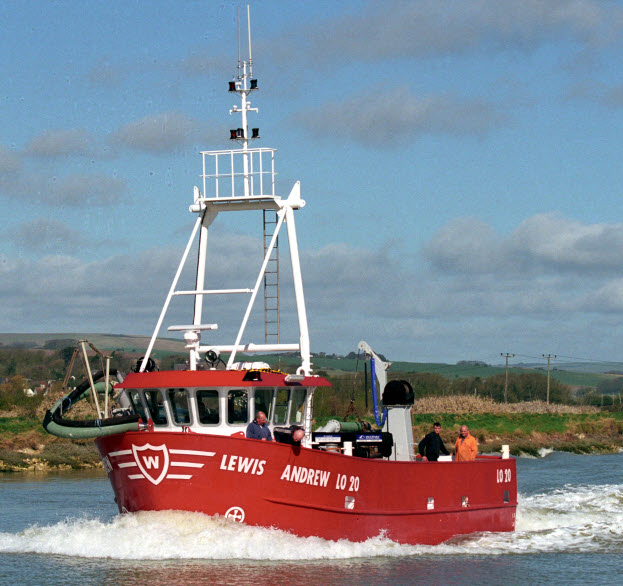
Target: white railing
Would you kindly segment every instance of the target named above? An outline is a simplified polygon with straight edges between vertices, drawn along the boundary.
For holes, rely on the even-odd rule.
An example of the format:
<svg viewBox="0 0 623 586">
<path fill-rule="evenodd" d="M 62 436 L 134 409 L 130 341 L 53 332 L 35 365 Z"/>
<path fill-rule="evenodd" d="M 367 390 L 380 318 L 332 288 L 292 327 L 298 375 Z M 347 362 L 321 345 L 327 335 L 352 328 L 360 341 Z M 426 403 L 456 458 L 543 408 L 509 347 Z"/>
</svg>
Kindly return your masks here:
<svg viewBox="0 0 623 586">
<path fill-rule="evenodd" d="M 236 197 L 275 197 L 275 155 L 276 149 L 265 148 L 210 151 L 201 151 L 202 163 L 203 197 L 209 199 Z"/>
</svg>

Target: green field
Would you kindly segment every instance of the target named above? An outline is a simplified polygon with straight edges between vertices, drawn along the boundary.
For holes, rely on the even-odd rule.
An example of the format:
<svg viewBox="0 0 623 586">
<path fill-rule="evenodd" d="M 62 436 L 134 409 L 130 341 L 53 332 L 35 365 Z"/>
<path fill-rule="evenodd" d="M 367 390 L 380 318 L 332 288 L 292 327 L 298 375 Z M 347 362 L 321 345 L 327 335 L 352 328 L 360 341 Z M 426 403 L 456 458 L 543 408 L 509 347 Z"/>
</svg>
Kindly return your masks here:
<svg viewBox="0 0 623 586">
<path fill-rule="evenodd" d="M 0 333 L 0 345 L 8 347 L 20 346 L 25 348 L 44 347 L 53 340 L 86 339 L 103 352 L 121 351 L 126 353 L 139 354 L 144 353 L 149 343 L 149 337 L 143 336 L 85 333 L 36 333 L 30 334 Z M 483 379 L 505 373 L 504 365 L 482 366 L 466 364 L 422 363 L 398 361 L 393 363 L 388 373 L 390 378 L 401 373 L 429 373 L 438 374 L 451 380 L 458 378 L 479 377 Z M 601 382 L 618 376 L 605 372 L 620 369 L 623 365 L 614 363 L 605 363 L 600 366 L 594 363 L 571 363 L 562 368 L 553 368 L 550 373 L 551 378 L 574 387 L 596 387 Z M 364 358 L 342 358 L 313 355 L 312 360 L 315 373 L 339 374 L 343 373 L 364 372 Z M 286 370 L 300 365 L 300 360 L 297 356 L 290 354 L 263 356 L 240 354 L 236 357 L 241 361 L 263 361 L 269 363 L 271 367 Z M 173 355 L 186 356 L 185 344 L 183 340 L 168 338 L 159 338 L 155 345 L 154 354 L 155 359 Z M 516 374 L 534 372 L 546 375 L 546 369 L 542 367 L 536 368 L 510 367 L 508 372 Z"/>
<path fill-rule="evenodd" d="M 413 414 L 414 426 L 425 425 L 430 426 L 431 418 L 435 418 L 442 422 L 443 427 L 457 427 L 461 425 L 467 425 L 473 431 L 479 430 L 491 435 L 502 435 L 529 436 L 536 433 L 549 435 L 570 433 L 589 434 L 601 430 L 604 424 L 615 427 L 614 431 L 620 435 L 623 431 L 623 412 L 612 412 L 610 413 L 565 413 L 557 414 L 535 413 L 509 413 L 501 415 L 488 413 L 459 415 L 443 413 L 433 414 Z"/>
<path fill-rule="evenodd" d="M 0 333 L 0 345 L 10 347 L 35 348 L 42 348 L 54 341 L 61 340 L 87 340 L 103 352 L 121 351 L 127 353 L 144 353 L 149 344 L 150 338 L 146 336 L 139 336 L 87 333 L 63 333 L 59 334 L 41 333 L 27 334 L 7 333 Z M 185 353 L 185 341 L 169 338 L 159 338 L 155 345 L 156 356 Z"/>
</svg>

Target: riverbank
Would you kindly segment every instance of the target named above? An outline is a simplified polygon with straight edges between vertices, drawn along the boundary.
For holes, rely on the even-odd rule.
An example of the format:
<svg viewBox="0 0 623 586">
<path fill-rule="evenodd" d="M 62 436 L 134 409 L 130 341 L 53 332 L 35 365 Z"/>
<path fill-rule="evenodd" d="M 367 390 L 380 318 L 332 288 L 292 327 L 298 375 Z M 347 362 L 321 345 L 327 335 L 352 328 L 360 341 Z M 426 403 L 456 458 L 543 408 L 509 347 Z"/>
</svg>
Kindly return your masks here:
<svg viewBox="0 0 623 586">
<path fill-rule="evenodd" d="M 472 434 L 478 440 L 480 453 L 498 453 L 504 444 L 510 445 L 511 455 L 539 457 L 543 452 L 552 450 L 584 454 L 596 454 L 615 453 L 623 450 L 623 412 L 537 413 L 459 413 L 437 412 L 421 413 L 416 407 L 414 415 L 414 437 L 416 442 L 431 430 L 433 421 L 440 421 L 442 425 L 442 438 L 451 452 L 461 424 L 468 425 Z M 69 440 L 49 435 L 43 429 L 39 420 L 0 414 L 0 472 L 39 472 L 102 468 L 101 460 L 92 440 Z"/>
<path fill-rule="evenodd" d="M 463 396 L 421 398 L 415 402 L 413 411 L 414 437 L 416 441 L 430 431 L 435 420 L 442 424 L 442 437 L 448 448 L 453 446 L 461 425 L 467 425 L 472 435 L 478 440 L 480 453 L 500 453 L 502 445 L 509 445 L 512 456 L 529 455 L 538 457 L 542 450 L 551 450 L 583 454 L 614 453 L 623 450 L 623 411 L 604 411 L 595 407 L 550 404 L 540 401 L 503 404 L 482 398 Z"/>
</svg>

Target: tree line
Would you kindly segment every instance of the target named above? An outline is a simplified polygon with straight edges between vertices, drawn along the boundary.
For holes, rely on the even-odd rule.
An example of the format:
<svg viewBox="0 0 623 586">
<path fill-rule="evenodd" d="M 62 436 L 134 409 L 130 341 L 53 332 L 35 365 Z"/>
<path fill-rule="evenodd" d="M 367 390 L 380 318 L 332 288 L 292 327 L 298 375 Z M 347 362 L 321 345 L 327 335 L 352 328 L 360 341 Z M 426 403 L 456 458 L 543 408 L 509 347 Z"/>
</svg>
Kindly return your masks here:
<svg viewBox="0 0 623 586">
<path fill-rule="evenodd" d="M 0 348 L 0 409 L 8 409 L 11 405 L 36 406 L 40 403 L 43 392 L 39 392 L 33 397 L 25 397 L 23 390 L 42 383 L 51 390 L 60 390 L 74 353 L 75 346 L 66 346 L 59 349 L 46 348 L 36 349 Z M 431 396 L 470 395 L 490 398 L 497 402 L 504 402 L 506 381 L 505 374 L 493 375 L 487 378 L 476 376 L 451 379 L 436 373 L 394 373 L 389 371 L 389 379 L 407 380 L 411 385 L 416 398 Z M 351 407 L 363 414 L 372 411 L 371 382 L 364 380 L 364 372 L 335 375 L 320 371 L 334 386 L 318 390 L 315 398 L 316 412 L 331 413 L 341 413 Z M 591 387 L 577 390 L 552 378 L 549 382 L 549 402 L 554 403 L 620 407 L 623 376 L 606 381 L 604 389 Z M 538 373 L 509 373 L 506 394 L 507 402 L 542 401 L 547 400 L 547 375 Z M 116 350 L 111 353 L 111 367 L 128 373 L 135 365 L 140 356 Z M 87 376 L 79 355 L 75 361 L 69 386 L 74 380 L 80 382 Z M 172 355 L 158 360 L 161 369 L 172 369 L 176 363 L 184 362 L 185 357 Z M 100 366 L 95 355 L 90 358 L 92 370 L 99 370 Z"/>
<path fill-rule="evenodd" d="M 435 373 L 396 373 L 389 371 L 388 380 L 405 380 L 413 387 L 415 398 L 470 395 L 475 397 L 488 398 L 500 403 L 505 401 L 506 375 L 502 374 L 488 377 L 467 377 L 451 379 Z M 317 411 L 339 413 L 344 413 L 349 410 L 355 410 L 358 414 L 369 413 L 373 410 L 371 382 L 364 380 L 364 373 L 348 374 L 333 376 L 329 373 L 319 372 L 328 378 L 333 386 L 329 388 L 319 388 L 316 392 L 314 402 Z M 555 404 L 602 406 L 621 409 L 620 395 L 605 395 L 597 388 L 591 387 L 575 390 L 570 386 L 550 378 L 549 385 L 549 402 Z M 515 403 L 527 401 L 547 401 L 547 376 L 539 373 L 509 373 L 506 398 L 509 403 Z M 382 394 L 379 390 L 378 395 L 380 400 Z"/>
</svg>

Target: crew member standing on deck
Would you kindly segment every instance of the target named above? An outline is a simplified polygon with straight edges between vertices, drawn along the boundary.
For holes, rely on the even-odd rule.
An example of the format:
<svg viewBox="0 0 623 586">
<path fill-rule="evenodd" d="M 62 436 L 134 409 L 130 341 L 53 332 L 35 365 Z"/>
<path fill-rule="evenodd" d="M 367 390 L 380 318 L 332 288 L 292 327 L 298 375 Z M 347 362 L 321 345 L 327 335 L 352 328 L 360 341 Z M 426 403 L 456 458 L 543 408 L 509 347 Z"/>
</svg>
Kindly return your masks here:
<svg viewBox="0 0 623 586">
<path fill-rule="evenodd" d="M 267 441 L 273 441 L 272 435 L 270 430 L 266 424 L 267 419 L 265 413 L 258 410 L 255 420 L 250 423 L 247 428 L 246 433 L 247 438 L 264 440 Z"/>
<path fill-rule="evenodd" d="M 467 426 L 464 424 L 461 428 L 459 437 L 456 441 L 455 446 L 455 461 L 466 461 L 475 460 L 478 450 L 478 444 L 476 439 L 470 434 Z"/>
<path fill-rule="evenodd" d="M 439 422 L 435 422 L 433 425 L 433 431 L 426 435 L 421 441 L 418 446 L 419 453 L 424 461 L 437 461 L 441 452 L 446 455 L 449 455 L 449 452 L 445 446 L 440 435 L 441 426 Z"/>
</svg>

